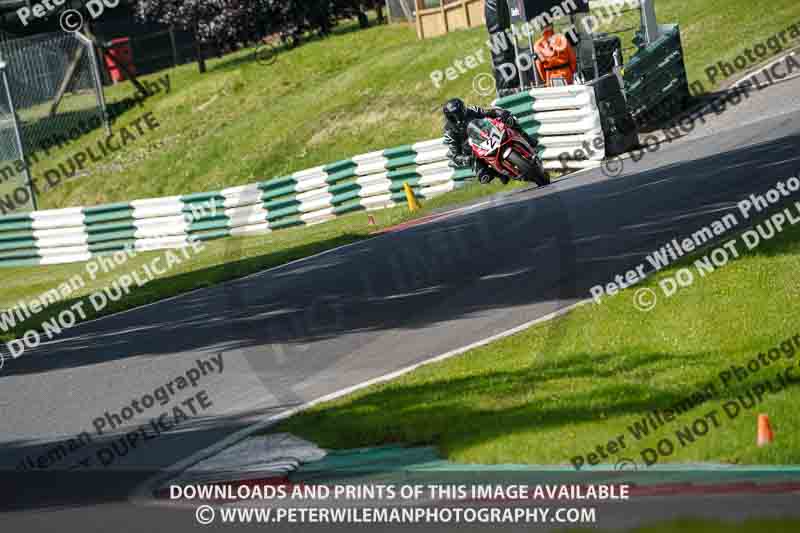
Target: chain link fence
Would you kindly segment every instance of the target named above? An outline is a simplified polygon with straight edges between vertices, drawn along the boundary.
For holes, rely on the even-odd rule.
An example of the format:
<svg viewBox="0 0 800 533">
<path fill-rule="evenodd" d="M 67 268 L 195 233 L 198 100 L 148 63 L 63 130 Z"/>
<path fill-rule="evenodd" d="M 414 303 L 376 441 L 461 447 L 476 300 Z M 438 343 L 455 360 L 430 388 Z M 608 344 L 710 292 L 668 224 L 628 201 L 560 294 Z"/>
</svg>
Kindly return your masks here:
<svg viewBox="0 0 800 533">
<path fill-rule="evenodd" d="M 60 149 L 87 132 L 103 126 L 108 127 L 99 69 L 93 43 L 79 33 L 53 33 L 21 38 L 0 40 L 0 60 L 5 66 L 0 98 L 0 177 L 3 181 L 0 191 L 0 214 L 21 213 L 35 208 L 34 191 L 28 190 L 30 201 L 20 202 L 25 195 L 21 190 L 28 181 L 27 172 L 31 172 L 35 179 L 39 162 L 50 157 L 52 149 Z"/>
<path fill-rule="evenodd" d="M 28 169 L 25 164 L 21 135 L 9 87 L 6 63 L 0 58 L 0 198 L 7 201 L 0 200 L 0 213 L 4 214 L 18 210 L 22 212 L 33 210 L 36 206 L 34 196 L 30 189 Z"/>
<path fill-rule="evenodd" d="M 194 61 L 197 57 L 197 47 L 191 33 L 183 31 L 162 30 L 153 32 L 135 34 L 123 39 L 110 39 L 107 43 L 112 52 L 124 46 L 130 47 L 132 59 L 130 67 L 134 70 L 136 75 L 145 75 Z M 211 52 L 206 50 L 206 56 L 211 57 Z M 114 80 L 108 79 L 106 83 L 110 83 Z"/>
<path fill-rule="evenodd" d="M 196 60 L 196 47 L 192 35 L 188 32 L 166 30 L 131 38 L 131 44 L 138 72 L 146 73 L 157 72 L 164 69 L 173 67 Z"/>
</svg>

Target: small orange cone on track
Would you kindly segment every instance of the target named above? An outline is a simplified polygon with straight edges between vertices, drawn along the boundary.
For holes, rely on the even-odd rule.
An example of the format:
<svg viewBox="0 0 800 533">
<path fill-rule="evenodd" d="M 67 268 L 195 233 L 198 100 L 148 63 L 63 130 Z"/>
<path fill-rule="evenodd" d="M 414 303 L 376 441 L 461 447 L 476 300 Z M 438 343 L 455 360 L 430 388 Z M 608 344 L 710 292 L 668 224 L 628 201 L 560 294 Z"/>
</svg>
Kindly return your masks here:
<svg viewBox="0 0 800 533">
<path fill-rule="evenodd" d="M 368 215 L 368 225 L 371 226 L 375 226 L 376 224 L 375 220 L 373 215 Z"/>
<path fill-rule="evenodd" d="M 774 436 L 770 423 L 769 418 L 767 414 L 758 414 L 757 437 L 757 444 L 760 448 L 773 442 Z"/>
</svg>

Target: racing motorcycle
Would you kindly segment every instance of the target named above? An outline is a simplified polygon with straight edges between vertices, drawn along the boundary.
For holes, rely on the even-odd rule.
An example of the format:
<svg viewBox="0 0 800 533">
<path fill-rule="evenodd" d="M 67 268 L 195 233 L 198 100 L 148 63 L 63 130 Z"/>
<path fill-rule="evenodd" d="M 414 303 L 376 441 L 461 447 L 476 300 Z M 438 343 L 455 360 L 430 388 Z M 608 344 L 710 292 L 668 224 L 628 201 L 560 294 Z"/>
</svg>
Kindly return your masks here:
<svg viewBox="0 0 800 533">
<path fill-rule="evenodd" d="M 536 151 L 514 128 L 507 126 L 500 120 L 489 118 L 473 119 L 467 126 L 467 141 L 475 157 L 484 161 L 502 175 L 521 181 L 534 182 L 540 186 L 548 185 L 551 181 L 544 170 L 542 162 Z"/>
</svg>

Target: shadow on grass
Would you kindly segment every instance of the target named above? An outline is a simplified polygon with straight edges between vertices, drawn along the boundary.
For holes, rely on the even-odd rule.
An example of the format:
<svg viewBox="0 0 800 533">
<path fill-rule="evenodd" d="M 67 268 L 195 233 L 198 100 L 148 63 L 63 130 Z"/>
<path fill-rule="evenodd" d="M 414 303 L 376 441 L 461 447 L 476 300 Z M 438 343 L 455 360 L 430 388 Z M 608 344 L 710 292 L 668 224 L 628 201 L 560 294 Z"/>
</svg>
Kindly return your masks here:
<svg viewBox="0 0 800 533">
<path fill-rule="evenodd" d="M 22 137 L 25 141 L 25 147 L 26 155 L 31 156 L 37 155 L 41 159 L 45 159 L 49 155 L 45 152 L 57 144 L 53 141 L 61 140 L 62 144 L 69 143 L 75 143 L 78 137 L 72 136 L 69 129 L 73 128 L 79 132 L 79 136 L 83 135 L 84 131 L 79 130 L 78 125 L 82 124 L 86 127 L 93 125 L 98 127 L 94 129 L 102 128 L 102 118 L 97 108 L 79 110 L 61 111 L 55 116 L 46 116 L 26 121 L 21 124 L 21 131 Z M 107 106 L 109 113 L 114 112 L 119 113 L 123 110 L 114 103 Z"/>
<path fill-rule="evenodd" d="M 312 408 L 263 433 L 289 432 L 310 440 L 323 448 L 348 449 L 398 443 L 409 445 L 435 445 L 445 454 L 450 456 L 519 434 L 560 429 L 621 418 L 643 419 L 649 412 L 670 410 L 679 416 L 669 427 L 682 428 L 710 408 L 750 393 L 754 385 L 763 383 L 764 376 L 755 375 L 698 400 L 697 394 L 715 380 L 714 372 L 725 367 L 724 355 L 713 361 L 704 353 L 681 354 L 667 353 L 582 353 L 512 371 L 475 371 L 467 377 L 422 379 L 410 384 L 402 380 L 357 394 L 351 401 Z M 578 435 L 586 449 L 591 449 L 605 439 L 628 433 L 629 422 L 616 422 Z M 673 380 L 685 370 L 686 363 L 704 361 L 708 371 L 700 381 Z M 635 377 L 648 373 L 662 375 L 661 387 L 637 381 Z M 536 463 L 551 464 L 554 449 L 545 449 Z M 505 442 L 505 464 L 513 454 L 513 442 Z M 560 464 L 569 462 L 565 451 Z M 792 384 L 794 392 L 799 384 Z"/>
<path fill-rule="evenodd" d="M 78 110 L 61 111 L 55 116 L 45 116 L 32 120 L 24 121 L 21 125 L 21 133 L 25 143 L 25 154 L 34 160 L 34 168 L 40 159 L 44 164 L 49 158 L 51 149 L 62 150 L 61 145 L 71 152 L 85 148 L 85 136 L 90 134 L 97 130 L 104 130 L 103 114 L 96 108 Z M 112 132 L 116 131 L 114 124 L 118 119 L 140 104 L 131 96 L 127 96 L 123 99 L 106 103 L 106 112 Z"/>
<path fill-rule="evenodd" d="M 465 377 L 429 380 L 423 383 L 406 384 L 401 381 L 361 395 L 348 404 L 317 408 L 299 415 L 271 431 L 292 432 L 327 448 L 350 448 L 398 442 L 413 444 L 435 444 L 446 453 L 450 454 L 517 433 L 549 429 L 612 418 L 644 413 L 656 408 L 670 408 L 684 400 L 686 395 L 641 384 L 611 385 L 591 380 L 651 368 L 661 371 L 678 370 L 685 357 L 677 358 L 671 353 L 643 353 L 635 355 L 612 353 L 582 353 L 568 359 L 555 361 L 558 368 L 550 369 L 536 363 L 518 371 L 489 371 Z M 622 358 L 625 364 L 613 373 L 592 372 L 588 366 Z M 553 382 L 572 382 L 568 394 L 558 394 Z M 538 401 L 521 401 L 543 387 L 547 387 L 548 394 L 541 393 Z M 685 383 L 686 392 L 694 391 L 692 383 Z"/>
</svg>

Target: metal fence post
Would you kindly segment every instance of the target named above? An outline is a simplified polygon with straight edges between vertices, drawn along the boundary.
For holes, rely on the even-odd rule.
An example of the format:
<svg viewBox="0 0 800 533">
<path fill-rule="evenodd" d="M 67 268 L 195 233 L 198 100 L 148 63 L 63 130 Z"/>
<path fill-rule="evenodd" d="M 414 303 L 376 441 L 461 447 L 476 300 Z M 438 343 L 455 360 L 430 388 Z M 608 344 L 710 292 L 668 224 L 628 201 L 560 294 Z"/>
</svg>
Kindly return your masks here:
<svg viewBox="0 0 800 533">
<path fill-rule="evenodd" d="M 6 69 L 6 63 L 0 59 L 0 74 L 8 102 L 9 110 L 14 128 L 15 137 L 20 157 L 22 161 L 24 170 L 24 174 L 31 198 L 34 211 L 38 209 L 37 201 L 28 163 L 25 155 L 25 151 L 20 130 L 18 117 L 16 111 L 10 89 Z"/>
<path fill-rule="evenodd" d="M 175 35 L 174 29 L 171 25 L 169 32 L 170 42 L 172 50 L 173 64 L 173 68 L 177 67 L 179 63 L 176 40 Z"/>
<path fill-rule="evenodd" d="M 89 52 L 91 68 L 94 79 L 94 83 L 98 105 L 100 107 L 107 135 L 111 136 L 111 131 L 103 89 L 100 74 L 94 41 L 80 32 L 75 32 L 74 34 L 78 40 L 82 42 Z"/>
<path fill-rule="evenodd" d="M 655 9 L 654 0 L 641 0 L 640 4 L 641 14 L 641 25 L 644 31 L 645 38 L 648 45 L 656 41 L 660 35 L 660 30 L 658 26 Z"/>
</svg>

